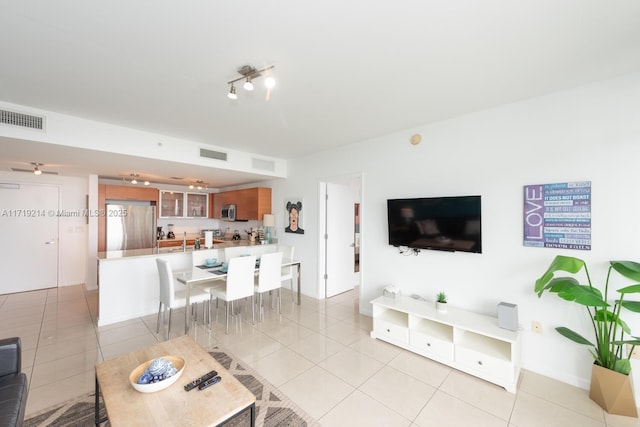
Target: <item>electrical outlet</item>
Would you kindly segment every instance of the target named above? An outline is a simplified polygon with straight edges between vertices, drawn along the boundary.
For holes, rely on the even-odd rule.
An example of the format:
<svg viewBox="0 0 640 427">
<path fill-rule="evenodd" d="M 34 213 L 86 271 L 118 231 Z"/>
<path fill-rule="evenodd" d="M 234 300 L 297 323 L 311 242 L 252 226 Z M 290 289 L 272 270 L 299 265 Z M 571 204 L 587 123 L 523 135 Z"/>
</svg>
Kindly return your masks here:
<svg viewBox="0 0 640 427">
<path fill-rule="evenodd" d="M 635 346 L 635 349 L 632 345 L 628 344 L 627 345 L 627 354 L 631 354 L 631 358 L 638 359 L 640 359 L 640 346 Z M 632 349 L 633 347 L 633 351 L 632 353 Z"/>
<path fill-rule="evenodd" d="M 542 334 L 542 325 L 540 321 L 532 321 L 532 326 L 531 324 L 532 332 L 538 334 Z"/>
</svg>

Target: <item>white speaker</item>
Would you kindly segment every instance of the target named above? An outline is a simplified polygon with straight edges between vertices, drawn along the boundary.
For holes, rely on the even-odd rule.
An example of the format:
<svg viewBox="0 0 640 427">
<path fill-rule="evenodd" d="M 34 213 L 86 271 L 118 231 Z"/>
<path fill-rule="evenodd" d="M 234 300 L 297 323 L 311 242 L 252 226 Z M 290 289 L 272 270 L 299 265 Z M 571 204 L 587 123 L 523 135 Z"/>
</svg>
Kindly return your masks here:
<svg viewBox="0 0 640 427">
<path fill-rule="evenodd" d="M 498 305 L 498 326 L 501 328 L 513 331 L 518 331 L 518 323 L 517 306 L 518 305 L 504 302 L 500 302 Z"/>
</svg>

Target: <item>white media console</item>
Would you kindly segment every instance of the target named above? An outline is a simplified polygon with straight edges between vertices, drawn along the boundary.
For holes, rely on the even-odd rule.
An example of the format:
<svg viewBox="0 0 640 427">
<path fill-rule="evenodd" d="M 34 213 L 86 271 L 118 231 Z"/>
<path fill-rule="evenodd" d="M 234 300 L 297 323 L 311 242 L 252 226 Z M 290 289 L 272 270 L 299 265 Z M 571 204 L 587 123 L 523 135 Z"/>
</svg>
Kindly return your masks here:
<svg viewBox="0 0 640 427">
<path fill-rule="evenodd" d="M 390 343 L 501 386 L 515 394 L 520 371 L 519 360 L 519 336 L 517 332 L 499 328 L 497 318 L 449 307 L 446 313 L 438 312 L 433 303 L 400 296 L 394 298 L 380 297 L 372 301 L 373 309 L 373 330 L 370 336 Z"/>
</svg>

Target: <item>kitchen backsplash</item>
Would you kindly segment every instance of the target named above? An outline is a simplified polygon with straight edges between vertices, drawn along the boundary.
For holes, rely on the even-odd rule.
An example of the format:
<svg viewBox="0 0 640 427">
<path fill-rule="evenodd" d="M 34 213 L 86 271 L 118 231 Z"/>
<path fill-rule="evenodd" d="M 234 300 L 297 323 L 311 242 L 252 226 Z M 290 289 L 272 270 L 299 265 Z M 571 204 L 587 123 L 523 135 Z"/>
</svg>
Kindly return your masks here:
<svg viewBox="0 0 640 427">
<path fill-rule="evenodd" d="M 169 231 L 168 224 L 173 224 L 173 231 L 177 239 L 181 238 L 185 231 L 189 237 L 200 233 L 203 230 L 220 229 L 222 234 L 228 229 L 232 234 L 235 230 L 239 231 L 243 239 L 247 237 L 246 232 L 252 229 L 257 229 L 262 226 L 262 221 L 253 220 L 247 221 L 243 221 L 229 222 L 216 219 L 193 219 L 159 218 L 157 224 L 158 226 L 162 227 L 165 234 Z"/>
</svg>

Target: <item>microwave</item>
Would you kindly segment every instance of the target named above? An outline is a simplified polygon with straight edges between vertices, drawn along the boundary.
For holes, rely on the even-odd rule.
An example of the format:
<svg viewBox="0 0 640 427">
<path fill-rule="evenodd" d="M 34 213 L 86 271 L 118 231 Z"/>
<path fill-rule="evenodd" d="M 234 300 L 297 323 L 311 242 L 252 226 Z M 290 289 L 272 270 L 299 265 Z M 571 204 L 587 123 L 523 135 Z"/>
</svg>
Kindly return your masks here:
<svg viewBox="0 0 640 427">
<path fill-rule="evenodd" d="M 235 221 L 236 217 L 236 205 L 234 204 L 231 204 L 227 205 L 223 205 L 222 209 L 221 210 L 221 219 L 227 221 Z"/>
</svg>

